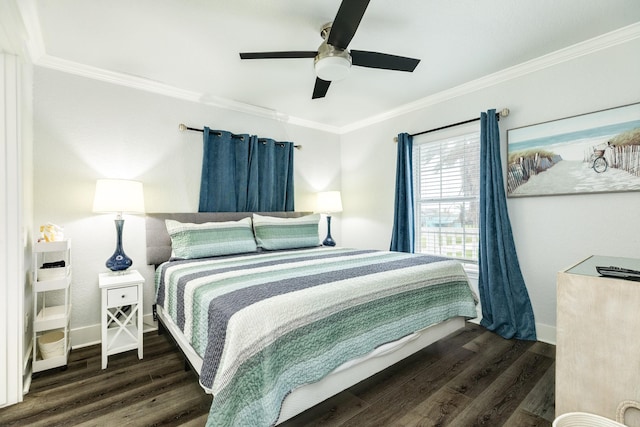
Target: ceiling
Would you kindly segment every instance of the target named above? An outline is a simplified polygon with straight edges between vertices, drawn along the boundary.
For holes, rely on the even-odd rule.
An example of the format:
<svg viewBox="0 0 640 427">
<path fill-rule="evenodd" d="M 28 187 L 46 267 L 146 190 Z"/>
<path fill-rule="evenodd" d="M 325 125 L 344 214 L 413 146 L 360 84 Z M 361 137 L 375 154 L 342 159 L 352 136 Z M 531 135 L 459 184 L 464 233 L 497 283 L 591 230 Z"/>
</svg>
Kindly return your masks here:
<svg viewBox="0 0 640 427">
<path fill-rule="evenodd" d="M 332 21 L 340 5 L 340 0 L 55 0 L 28 0 L 18 6 L 31 38 L 36 64 L 55 67 L 96 76 L 108 76 L 142 85 L 146 84 L 185 94 L 204 102 L 230 106 L 237 109 L 272 114 L 287 120 L 338 131 L 377 116 L 384 115 L 451 89 L 627 26 L 640 23 L 640 0 L 455 0 L 371 0 L 349 48 L 382 52 L 422 59 L 414 73 L 354 67 L 346 79 L 332 83 L 325 98 L 311 100 L 315 77 L 312 59 L 239 60 L 238 52 L 294 50 L 316 50 L 321 42 L 320 29 L 323 24 Z"/>
</svg>

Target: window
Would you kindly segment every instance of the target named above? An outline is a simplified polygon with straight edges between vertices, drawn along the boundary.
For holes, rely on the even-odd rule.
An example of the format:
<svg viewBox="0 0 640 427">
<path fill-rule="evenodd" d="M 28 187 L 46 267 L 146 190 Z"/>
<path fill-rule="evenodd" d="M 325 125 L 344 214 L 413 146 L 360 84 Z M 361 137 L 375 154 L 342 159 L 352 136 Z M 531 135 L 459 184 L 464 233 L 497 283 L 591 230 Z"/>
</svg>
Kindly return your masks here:
<svg viewBox="0 0 640 427">
<path fill-rule="evenodd" d="M 416 252 L 455 258 L 467 262 L 477 264 L 479 247 L 479 195 L 480 173 L 480 133 L 476 124 L 470 128 L 465 128 L 465 134 L 446 138 L 434 139 L 434 135 L 414 138 L 413 158 L 414 170 L 414 195 L 416 214 Z"/>
</svg>

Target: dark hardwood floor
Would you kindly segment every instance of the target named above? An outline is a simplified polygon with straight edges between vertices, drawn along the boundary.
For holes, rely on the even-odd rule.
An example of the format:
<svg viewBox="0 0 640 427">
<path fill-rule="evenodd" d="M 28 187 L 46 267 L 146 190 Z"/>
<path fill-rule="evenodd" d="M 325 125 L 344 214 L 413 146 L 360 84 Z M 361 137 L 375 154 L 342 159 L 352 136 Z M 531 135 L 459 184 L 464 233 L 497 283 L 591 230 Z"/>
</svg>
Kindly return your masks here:
<svg viewBox="0 0 640 427">
<path fill-rule="evenodd" d="M 547 344 L 504 339 L 469 322 L 466 328 L 285 423 L 285 427 L 310 426 L 453 426 L 457 427 L 484 426 L 551 426 L 554 414 L 555 347 Z M 136 351 L 110 356 L 107 370 L 101 370 L 100 345 L 73 350 L 67 370 L 53 370 L 36 374 L 29 392 L 22 403 L 0 410 L 0 426 L 204 426 L 212 398 L 202 391 L 194 374 L 184 370 L 184 360 L 166 335 L 158 336 L 155 332 L 144 335 L 144 360 L 138 361 Z"/>
</svg>

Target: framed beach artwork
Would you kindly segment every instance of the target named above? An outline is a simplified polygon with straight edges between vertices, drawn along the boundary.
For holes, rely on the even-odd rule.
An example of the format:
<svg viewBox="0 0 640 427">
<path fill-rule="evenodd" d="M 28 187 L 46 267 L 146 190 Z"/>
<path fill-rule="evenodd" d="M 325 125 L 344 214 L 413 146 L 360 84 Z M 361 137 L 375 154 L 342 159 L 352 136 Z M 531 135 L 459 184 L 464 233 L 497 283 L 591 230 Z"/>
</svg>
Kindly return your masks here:
<svg viewBox="0 0 640 427">
<path fill-rule="evenodd" d="M 609 192 L 640 191 L 640 103 L 629 105 L 508 130 L 507 135 L 507 197 L 560 195 Z"/>
</svg>

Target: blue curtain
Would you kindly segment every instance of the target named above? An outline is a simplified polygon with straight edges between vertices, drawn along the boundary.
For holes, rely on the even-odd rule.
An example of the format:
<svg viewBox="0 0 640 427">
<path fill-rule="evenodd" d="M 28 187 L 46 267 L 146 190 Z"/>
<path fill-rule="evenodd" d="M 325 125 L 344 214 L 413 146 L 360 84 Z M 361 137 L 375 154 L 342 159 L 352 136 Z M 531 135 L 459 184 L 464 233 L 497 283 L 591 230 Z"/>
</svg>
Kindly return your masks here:
<svg viewBox="0 0 640 427">
<path fill-rule="evenodd" d="M 294 211 L 293 153 L 294 144 L 290 142 L 277 142 L 271 139 L 263 139 L 253 135 L 235 135 L 225 131 L 214 131 L 205 126 L 203 133 L 203 158 L 199 208 L 199 212 L 257 212 Z"/>
<path fill-rule="evenodd" d="M 413 184 L 412 159 L 412 149 L 413 145 L 412 138 L 409 134 L 405 133 L 398 134 L 397 151 L 396 180 L 394 211 L 394 220 L 390 250 L 395 251 L 413 253 L 415 252 L 415 235 L 414 212 Z"/>
<path fill-rule="evenodd" d="M 502 174 L 498 120 L 494 109 L 481 114 L 481 128 L 480 225 L 479 276 L 479 287 L 482 315 L 481 325 L 508 339 L 513 338 L 527 340 L 536 340 L 535 320 L 529 297 L 519 265 L 508 214 Z"/>
</svg>

